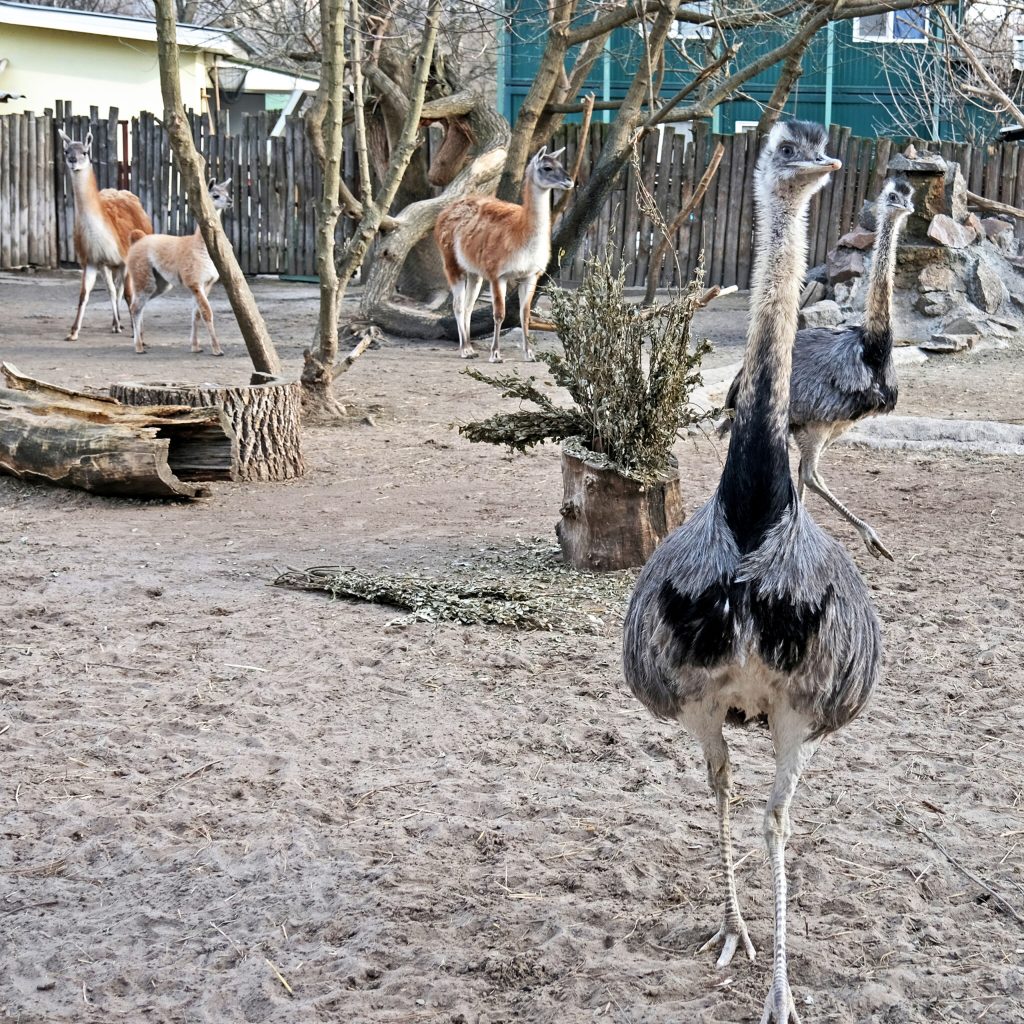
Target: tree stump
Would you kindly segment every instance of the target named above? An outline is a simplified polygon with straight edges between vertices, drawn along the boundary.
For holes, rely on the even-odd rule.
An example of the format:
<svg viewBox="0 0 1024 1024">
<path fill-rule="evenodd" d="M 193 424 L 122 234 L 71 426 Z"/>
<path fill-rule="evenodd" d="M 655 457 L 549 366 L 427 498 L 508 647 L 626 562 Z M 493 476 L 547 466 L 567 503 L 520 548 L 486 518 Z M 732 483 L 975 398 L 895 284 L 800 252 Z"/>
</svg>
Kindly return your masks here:
<svg viewBox="0 0 1024 1024">
<path fill-rule="evenodd" d="M 234 435 L 233 458 L 235 479 L 242 481 L 282 480 L 302 476 L 304 469 L 301 448 L 301 388 L 300 383 L 269 379 L 264 383 L 232 387 L 203 384 L 198 385 L 166 383 L 114 383 L 109 388 L 112 397 L 128 405 L 171 405 L 221 409 L 225 413 Z"/>
<path fill-rule="evenodd" d="M 31 482 L 82 489 L 93 493 L 120 497 L 189 499 L 210 494 L 200 481 L 231 480 L 233 445 L 225 415 L 218 410 L 183 407 L 128 407 L 110 398 L 88 395 L 27 377 L 5 362 L 0 367 L 8 388 L 0 388 L 0 471 Z"/>
<path fill-rule="evenodd" d="M 677 467 L 671 467 L 665 479 L 646 484 L 600 464 L 581 457 L 563 446 L 561 459 L 563 483 L 563 503 L 560 510 L 562 518 L 555 528 L 565 562 L 579 570 L 606 571 L 642 566 L 664 537 L 684 520 Z"/>
</svg>

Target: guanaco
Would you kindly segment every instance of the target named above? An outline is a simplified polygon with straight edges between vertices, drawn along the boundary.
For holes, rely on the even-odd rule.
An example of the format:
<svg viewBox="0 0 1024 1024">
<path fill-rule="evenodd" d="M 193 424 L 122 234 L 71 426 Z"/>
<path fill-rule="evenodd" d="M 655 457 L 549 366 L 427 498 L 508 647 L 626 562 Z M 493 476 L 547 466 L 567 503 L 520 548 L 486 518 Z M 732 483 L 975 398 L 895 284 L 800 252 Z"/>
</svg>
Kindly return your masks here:
<svg viewBox="0 0 1024 1024">
<path fill-rule="evenodd" d="M 559 158 L 565 149 L 548 154 L 544 146 L 530 161 L 524 179 L 521 205 L 487 197 L 473 196 L 456 201 L 439 215 L 434 233 L 444 260 L 445 273 L 452 291 L 453 308 L 459 335 L 459 353 L 462 358 L 475 357 L 470 335 L 471 316 L 485 278 L 490 284 L 494 325 L 490 362 L 501 362 L 500 333 L 505 315 L 505 300 L 508 286 L 518 282 L 524 359 L 531 362 L 534 358 L 529 339 L 530 308 L 536 286 L 550 259 L 551 239 L 551 190 L 569 190 L 574 186 Z"/>
<path fill-rule="evenodd" d="M 219 277 L 198 228 L 190 236 L 151 235 L 147 237 L 139 233 L 133 233 L 127 259 L 128 272 L 134 291 L 131 309 L 133 319 L 135 352 L 142 355 L 146 350 L 143 340 L 144 308 L 151 299 L 168 291 L 177 283 L 189 289 L 195 299 L 191 325 L 191 352 L 202 352 L 198 339 L 198 326 L 200 317 L 204 320 L 210 337 L 212 355 L 223 355 L 213 324 L 213 312 L 206 296 Z M 218 216 L 232 203 L 230 185 L 232 178 L 219 183 L 211 178 L 208 183 L 209 194 Z"/>
<path fill-rule="evenodd" d="M 98 189 L 92 163 L 92 132 L 88 132 L 83 142 L 74 142 L 63 130 L 57 129 L 63 145 L 65 163 L 70 173 L 74 198 L 75 218 L 73 237 L 76 258 L 82 268 L 82 279 L 76 317 L 66 339 L 70 341 L 77 340 L 88 301 L 98 273 L 102 273 L 111 302 L 113 315 L 112 333 L 123 333 L 119 308 L 123 296 L 130 306 L 131 292 L 125 273 L 125 260 L 132 234 L 149 235 L 154 231 L 152 225 L 138 198 L 128 190 Z"/>
</svg>

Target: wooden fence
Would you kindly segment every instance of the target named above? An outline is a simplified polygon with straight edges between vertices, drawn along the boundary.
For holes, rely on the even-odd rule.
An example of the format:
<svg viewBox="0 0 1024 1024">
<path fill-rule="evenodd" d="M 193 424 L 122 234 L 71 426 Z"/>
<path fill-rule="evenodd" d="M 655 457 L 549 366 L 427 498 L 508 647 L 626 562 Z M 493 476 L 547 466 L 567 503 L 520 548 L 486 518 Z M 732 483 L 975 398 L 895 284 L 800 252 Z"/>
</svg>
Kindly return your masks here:
<svg viewBox="0 0 1024 1024">
<path fill-rule="evenodd" d="M 643 286 L 655 272 L 662 287 L 688 280 L 703 250 L 707 284 L 749 286 L 752 266 L 753 176 L 758 146 L 754 134 L 714 136 L 700 123 L 691 134 L 669 128 L 648 136 L 618 182 L 573 259 L 561 269 L 563 283 L 581 280 L 584 258 L 610 241 L 629 286 Z M 60 127 L 77 140 L 92 130 L 94 165 L 100 187 L 129 187 L 139 196 L 158 233 L 181 234 L 194 230 L 164 128 L 152 113 L 122 122 L 114 109 L 103 119 L 95 108 L 87 115 L 72 115 L 70 104 L 59 104 L 55 113 L 0 116 L 0 269 L 73 263 L 73 202 L 56 132 Z M 213 177 L 232 178 L 234 207 L 225 213 L 223 224 L 245 274 L 314 275 L 315 204 L 321 177 L 307 142 L 302 118 L 290 118 L 282 135 L 271 138 L 272 123 L 264 113 L 241 118 L 234 134 L 212 124 L 207 115 L 192 118 L 193 135 Z M 849 129 L 832 126 L 829 151 L 844 161 L 831 186 L 815 197 L 810 216 L 810 264 L 822 262 L 839 237 L 855 224 L 863 201 L 878 193 L 894 144 L 889 140 L 851 138 Z M 942 156 L 960 163 L 972 193 L 1024 208 L 1024 147 L 1013 144 L 978 148 L 941 142 Z M 649 266 L 660 236 L 635 199 L 642 182 L 670 224 L 705 170 L 718 141 L 725 147 L 720 167 L 701 203 L 677 230 L 663 267 Z M 579 180 L 584 184 L 597 159 L 607 126 L 596 123 L 587 142 Z M 553 145 L 567 147 L 566 162 L 572 167 L 579 145 L 579 125 L 564 125 Z M 344 176 L 354 194 L 359 194 L 351 140 L 345 147 Z M 337 234 L 340 243 L 353 231 L 352 221 L 342 218 Z"/>
<path fill-rule="evenodd" d="M 616 259 L 625 265 L 626 285 L 645 286 L 651 273 L 658 273 L 661 287 L 688 280 L 703 249 L 706 283 L 750 287 L 753 243 L 753 175 L 759 147 L 754 133 L 713 136 L 704 125 L 697 125 L 692 135 L 667 128 L 662 135 L 651 134 L 643 141 L 638 161 L 627 168 L 570 265 L 563 268 L 562 280 L 580 280 L 585 256 L 613 240 Z M 885 139 L 853 139 L 849 128 L 831 127 L 828 152 L 844 162 L 831 184 L 814 198 L 810 212 L 809 265 L 822 263 L 839 238 L 856 224 L 863 202 L 874 198 L 881 186 L 889 160 L 904 144 Z M 944 142 L 937 145 L 911 139 L 919 148 L 938 148 L 944 158 L 959 163 L 971 193 L 1024 209 L 1024 146 L 1010 143 L 980 147 Z M 671 224 L 707 168 L 716 143 L 721 142 L 725 150 L 717 172 L 700 204 L 675 234 L 670 252 L 661 268 L 651 268 L 650 261 L 661 235 L 637 207 L 638 172 L 667 224 Z M 567 146 L 566 162 L 573 163 L 578 149 L 578 125 L 564 127 L 557 145 Z M 601 146 L 601 129 L 589 139 L 580 179 L 584 182 Z M 1018 237 L 1024 237 L 1024 222 L 1017 222 Z"/>
</svg>

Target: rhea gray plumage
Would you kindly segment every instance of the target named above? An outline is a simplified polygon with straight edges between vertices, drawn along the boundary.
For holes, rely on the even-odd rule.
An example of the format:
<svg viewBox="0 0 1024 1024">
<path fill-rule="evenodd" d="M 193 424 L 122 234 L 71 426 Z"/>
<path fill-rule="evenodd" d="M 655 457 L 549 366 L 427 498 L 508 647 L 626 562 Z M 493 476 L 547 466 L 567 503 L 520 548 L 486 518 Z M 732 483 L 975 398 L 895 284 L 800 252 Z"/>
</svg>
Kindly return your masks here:
<svg viewBox="0 0 1024 1024">
<path fill-rule="evenodd" d="M 732 861 L 729 808 L 732 791 L 730 761 L 722 726 L 735 710 L 749 718 L 766 714 L 776 748 L 776 776 L 766 810 L 765 831 L 775 886 L 775 946 L 772 984 L 761 1023 L 798 1021 L 786 970 L 784 844 L 790 832 L 788 809 L 802 770 L 822 737 L 852 720 L 865 705 L 880 675 L 881 645 L 879 625 L 866 588 L 846 550 L 813 522 L 792 487 L 787 452 L 791 363 L 800 288 L 806 268 L 807 205 L 839 163 L 824 155 L 826 136 L 820 126 L 799 122 L 776 125 L 759 157 L 755 181 L 759 249 L 754 274 L 748 342 L 738 387 L 735 424 L 721 480 L 713 497 L 659 547 L 641 572 L 626 615 L 623 671 L 634 693 L 656 716 L 678 719 L 701 744 L 718 806 L 721 854 L 726 881 L 724 924 L 701 951 L 721 942 L 720 968 L 728 965 L 741 941 L 751 960 L 755 952 L 739 909 Z"/>
<path fill-rule="evenodd" d="M 872 265 L 869 275 L 864 325 L 833 330 L 814 328 L 798 331 L 794 347 L 790 399 L 790 426 L 801 457 L 797 482 L 798 496 L 802 499 L 805 486 L 821 496 L 858 530 L 869 552 L 877 556 L 893 558 L 872 527 L 852 513 L 832 493 L 817 470 L 822 452 L 855 422 L 865 417 L 894 411 L 899 391 L 892 356 L 893 341 L 891 309 L 894 272 L 899 234 L 907 217 L 913 212 L 912 187 L 901 177 L 886 180 L 875 203 L 877 232 Z M 726 398 L 726 407 L 734 409 L 739 383 L 737 375 Z M 730 426 L 727 418 L 720 432 L 725 435 Z"/>
</svg>

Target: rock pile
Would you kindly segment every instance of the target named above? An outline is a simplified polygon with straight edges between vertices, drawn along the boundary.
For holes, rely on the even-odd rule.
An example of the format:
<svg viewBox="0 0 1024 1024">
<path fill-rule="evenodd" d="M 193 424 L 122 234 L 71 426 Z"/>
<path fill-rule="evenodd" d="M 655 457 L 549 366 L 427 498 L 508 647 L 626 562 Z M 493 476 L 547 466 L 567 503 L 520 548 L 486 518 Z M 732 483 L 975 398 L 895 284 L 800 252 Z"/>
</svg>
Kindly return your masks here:
<svg viewBox="0 0 1024 1024">
<path fill-rule="evenodd" d="M 903 174 L 913 186 L 915 213 L 908 219 L 898 248 L 893 309 L 895 344 L 913 344 L 932 351 L 956 351 L 981 345 L 1005 346 L 1007 338 L 1024 329 L 1024 244 L 1016 238 L 1013 222 L 996 217 L 981 218 L 968 211 L 967 190 L 960 167 L 934 154 L 909 149 L 890 160 L 888 175 Z M 865 202 L 858 225 L 838 241 L 826 264 L 811 271 L 805 290 L 800 326 L 830 326 L 859 322 L 864 307 L 875 236 L 873 206 Z"/>
</svg>

